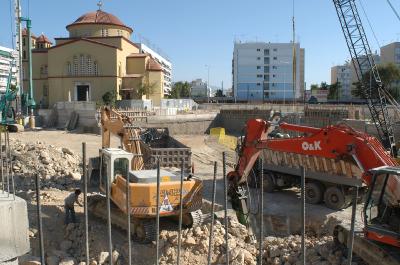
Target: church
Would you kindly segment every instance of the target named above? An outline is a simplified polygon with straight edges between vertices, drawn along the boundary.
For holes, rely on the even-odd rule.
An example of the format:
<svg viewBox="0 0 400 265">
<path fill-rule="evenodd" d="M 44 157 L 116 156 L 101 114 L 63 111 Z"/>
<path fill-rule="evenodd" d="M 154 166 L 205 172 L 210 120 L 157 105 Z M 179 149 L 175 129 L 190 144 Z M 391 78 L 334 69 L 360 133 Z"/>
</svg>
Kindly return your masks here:
<svg viewBox="0 0 400 265">
<path fill-rule="evenodd" d="M 101 102 L 103 95 L 109 92 L 114 92 L 118 99 L 151 99 L 154 105 L 159 105 L 164 95 L 162 66 L 147 53 L 140 53 L 139 47 L 130 40 L 133 29 L 126 25 L 114 15 L 103 11 L 100 7 L 99 10 L 82 15 L 72 23 L 66 26 L 69 36 L 62 38 L 55 38 L 55 45 L 43 34 L 37 37 L 32 34 L 32 71 L 35 103 L 43 108 L 50 107 L 55 103 L 61 101 L 90 101 Z M 22 34 L 23 38 L 23 62 L 24 90 L 27 91 L 28 85 L 28 56 L 27 33 L 25 29 Z"/>
</svg>

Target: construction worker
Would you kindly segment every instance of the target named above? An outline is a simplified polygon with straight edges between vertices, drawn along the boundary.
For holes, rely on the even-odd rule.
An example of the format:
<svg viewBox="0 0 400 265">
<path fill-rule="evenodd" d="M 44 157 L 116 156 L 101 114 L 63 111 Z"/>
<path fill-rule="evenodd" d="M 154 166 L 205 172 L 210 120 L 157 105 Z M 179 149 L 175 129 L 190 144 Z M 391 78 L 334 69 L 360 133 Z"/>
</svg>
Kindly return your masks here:
<svg viewBox="0 0 400 265">
<path fill-rule="evenodd" d="M 65 215 L 65 224 L 67 225 L 72 222 L 72 223 L 76 223 L 76 220 L 74 206 L 76 202 L 80 207 L 84 206 L 79 202 L 79 195 L 81 194 L 81 190 L 80 189 L 76 189 L 75 191 L 67 196 L 64 201 Z"/>
</svg>

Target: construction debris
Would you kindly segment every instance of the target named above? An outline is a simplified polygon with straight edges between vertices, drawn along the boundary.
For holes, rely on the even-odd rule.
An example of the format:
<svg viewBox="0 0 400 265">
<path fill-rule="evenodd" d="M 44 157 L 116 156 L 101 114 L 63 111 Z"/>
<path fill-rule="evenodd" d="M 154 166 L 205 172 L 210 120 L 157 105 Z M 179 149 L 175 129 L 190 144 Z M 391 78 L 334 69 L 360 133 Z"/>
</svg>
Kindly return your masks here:
<svg viewBox="0 0 400 265">
<path fill-rule="evenodd" d="M 81 158 L 69 149 L 65 147 L 61 148 L 52 145 L 48 145 L 42 142 L 30 143 L 23 143 L 18 140 L 11 140 L 10 142 L 13 159 L 13 164 L 12 169 L 14 173 L 17 189 L 26 190 L 34 186 L 34 174 L 39 174 L 43 187 L 54 188 L 64 190 L 74 186 L 81 181 Z"/>
</svg>

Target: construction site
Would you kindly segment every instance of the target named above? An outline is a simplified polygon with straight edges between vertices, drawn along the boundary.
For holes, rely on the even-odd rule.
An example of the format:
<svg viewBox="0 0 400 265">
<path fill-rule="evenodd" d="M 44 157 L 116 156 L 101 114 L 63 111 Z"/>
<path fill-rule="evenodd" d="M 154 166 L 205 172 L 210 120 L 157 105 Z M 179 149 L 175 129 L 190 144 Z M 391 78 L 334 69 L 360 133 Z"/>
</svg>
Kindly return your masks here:
<svg viewBox="0 0 400 265">
<path fill-rule="evenodd" d="M 60 101 L 46 109 L 35 108 L 32 83 L 31 66 L 29 86 L 25 95 L 20 94 L 18 83 L 13 82 L 10 71 L 5 94 L 1 97 L 0 156 L 0 265 L 37 265 L 167 264 L 298 265 L 302 264 L 327 265 L 400 265 L 400 170 L 398 148 L 400 144 L 400 105 L 388 92 L 382 82 L 362 25 L 355 0 L 333 0 L 349 52 L 364 92 L 364 104 L 351 105 L 331 104 L 307 104 L 301 101 L 268 103 L 194 103 L 176 108 L 120 107 L 88 101 Z M 30 20 L 21 16 L 20 5 L 16 0 L 18 25 L 26 22 L 30 39 Z M 367 72 L 372 73 L 369 81 L 363 78 Z M 18 69 L 19 63 L 13 62 L 13 68 Z"/>
</svg>

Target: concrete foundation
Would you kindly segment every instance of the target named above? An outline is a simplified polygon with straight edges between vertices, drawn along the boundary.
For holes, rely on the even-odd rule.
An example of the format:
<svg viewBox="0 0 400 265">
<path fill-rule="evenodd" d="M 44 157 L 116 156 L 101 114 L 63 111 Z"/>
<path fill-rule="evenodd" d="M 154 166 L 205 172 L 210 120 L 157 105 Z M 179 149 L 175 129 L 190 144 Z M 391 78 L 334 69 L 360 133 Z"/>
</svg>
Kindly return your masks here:
<svg viewBox="0 0 400 265">
<path fill-rule="evenodd" d="M 0 191 L 0 222 L 1 226 L 0 233 L 0 265 L 18 264 L 17 258 L 29 252 L 30 247 L 29 242 L 28 231 L 29 227 L 28 222 L 27 204 L 24 200 L 18 197 L 14 197 L 13 195 L 6 192 Z"/>
</svg>

